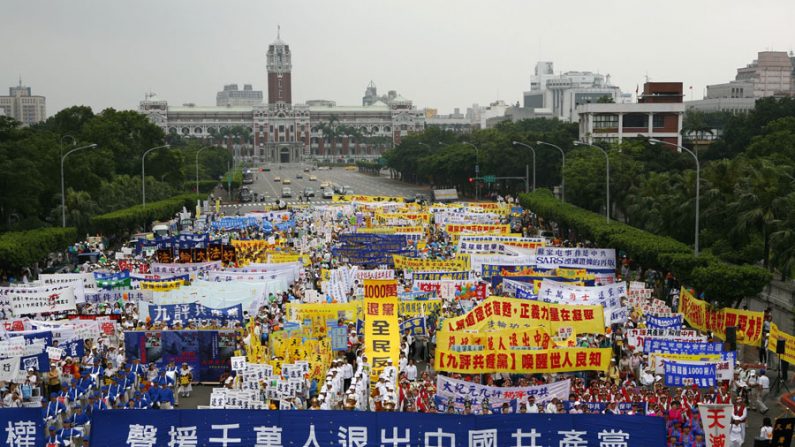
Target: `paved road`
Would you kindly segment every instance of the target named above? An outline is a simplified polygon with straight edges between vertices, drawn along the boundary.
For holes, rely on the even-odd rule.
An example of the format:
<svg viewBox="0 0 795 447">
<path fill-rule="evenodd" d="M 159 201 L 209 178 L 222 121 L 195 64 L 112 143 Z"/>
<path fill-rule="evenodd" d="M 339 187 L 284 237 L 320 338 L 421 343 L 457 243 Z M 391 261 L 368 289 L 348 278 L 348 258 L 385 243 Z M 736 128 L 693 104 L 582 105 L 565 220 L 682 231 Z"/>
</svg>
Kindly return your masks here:
<svg viewBox="0 0 795 447">
<path fill-rule="evenodd" d="M 254 192 L 265 196 L 264 201 L 257 201 L 245 204 L 239 203 L 226 204 L 221 206 L 227 213 L 232 210 L 248 211 L 272 204 L 280 197 L 283 186 L 289 186 L 292 191 L 292 197 L 283 199 L 289 204 L 299 204 L 298 197 L 307 186 L 314 189 L 316 197 L 309 199 L 313 203 L 330 203 L 331 199 L 323 199 L 321 195 L 320 184 L 326 181 L 342 186 L 349 186 L 355 194 L 370 195 L 413 196 L 419 192 L 428 196 L 430 192 L 429 188 L 410 184 L 391 179 L 387 176 L 377 176 L 365 174 L 354 171 L 348 171 L 340 167 L 336 167 L 330 170 L 317 170 L 306 173 L 300 165 L 283 166 L 281 170 L 276 166 L 271 165 L 271 172 L 259 172 L 259 167 L 252 168 L 255 173 L 255 182 L 248 187 Z M 292 184 L 284 185 L 282 181 L 274 181 L 278 176 L 281 180 L 289 179 Z M 316 181 L 308 180 L 311 175 L 317 177 Z M 299 174 L 304 178 L 298 179 Z"/>
</svg>

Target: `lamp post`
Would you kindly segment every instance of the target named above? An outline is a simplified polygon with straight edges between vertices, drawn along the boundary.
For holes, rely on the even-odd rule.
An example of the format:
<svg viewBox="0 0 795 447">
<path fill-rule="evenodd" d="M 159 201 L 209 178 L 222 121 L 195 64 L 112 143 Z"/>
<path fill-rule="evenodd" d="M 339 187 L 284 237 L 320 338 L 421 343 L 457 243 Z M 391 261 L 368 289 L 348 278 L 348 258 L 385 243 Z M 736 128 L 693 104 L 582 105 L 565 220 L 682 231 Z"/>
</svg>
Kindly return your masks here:
<svg viewBox="0 0 795 447">
<path fill-rule="evenodd" d="M 561 174 L 561 201 L 565 203 L 565 174 L 564 176 L 565 168 L 565 153 L 562 148 L 556 145 L 546 142 L 540 141 L 536 141 L 536 145 L 543 145 L 550 146 L 557 149 L 561 154 L 562 159 Z"/>
<path fill-rule="evenodd" d="M 700 197 L 700 163 L 697 154 L 689 149 L 683 146 L 665 141 L 652 138 L 649 138 L 649 142 L 653 144 L 663 144 L 675 147 L 681 151 L 683 150 L 692 156 L 696 165 L 696 177 L 695 220 L 694 249 L 695 255 L 699 256 L 699 241 Z"/>
<path fill-rule="evenodd" d="M 152 151 L 158 149 L 164 148 L 168 148 L 171 146 L 167 144 L 166 145 L 158 146 L 146 150 L 142 156 L 142 205 L 145 209 L 146 204 L 145 195 L 145 159 L 146 155 Z"/>
<path fill-rule="evenodd" d="M 512 144 L 528 148 L 532 151 L 533 171 L 533 180 L 532 189 L 534 193 L 536 189 L 536 153 L 533 147 L 529 145 L 519 142 L 513 140 Z M 528 192 L 530 191 L 525 191 Z"/>
<path fill-rule="evenodd" d="M 606 220 L 608 224 L 610 221 L 610 172 L 609 157 L 607 151 L 606 151 L 600 147 L 594 145 L 579 141 L 575 141 L 572 143 L 576 146 L 584 146 L 591 147 L 597 149 L 602 152 L 605 156 L 606 164 Z"/>
<path fill-rule="evenodd" d="M 97 146 L 96 144 L 92 144 L 75 148 L 63 155 L 63 140 L 65 137 L 69 137 L 73 140 L 73 145 L 76 144 L 76 140 L 70 135 L 64 135 L 61 139 L 60 173 L 61 187 L 61 194 L 62 216 L 62 227 L 66 227 L 65 198 L 65 191 L 64 168 L 64 162 L 68 155 L 80 150 L 88 148 L 92 148 Z"/>
<path fill-rule="evenodd" d="M 196 186 L 196 194 L 200 193 L 199 192 L 199 171 L 198 158 L 200 153 L 204 150 L 208 148 L 208 146 L 204 146 L 197 151 L 195 157 L 195 164 Z"/>
<path fill-rule="evenodd" d="M 479 148 L 475 144 L 468 142 L 463 142 L 461 143 L 473 147 L 476 151 L 475 177 L 475 186 L 476 196 L 475 198 L 477 202 L 479 199 L 479 189 L 480 191 L 479 182 L 479 171 L 480 173 L 479 166 Z"/>
</svg>

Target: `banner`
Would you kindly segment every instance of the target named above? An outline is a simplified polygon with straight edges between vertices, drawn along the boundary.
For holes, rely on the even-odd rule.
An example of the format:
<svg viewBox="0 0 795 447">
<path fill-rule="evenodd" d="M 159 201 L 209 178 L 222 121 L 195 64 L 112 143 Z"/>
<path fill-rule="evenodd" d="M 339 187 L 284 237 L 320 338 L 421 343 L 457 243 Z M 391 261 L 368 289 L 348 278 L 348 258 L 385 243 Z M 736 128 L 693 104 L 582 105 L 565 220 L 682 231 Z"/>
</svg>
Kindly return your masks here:
<svg viewBox="0 0 795 447">
<path fill-rule="evenodd" d="M 402 234 L 378 234 L 356 233 L 344 233 L 339 235 L 340 246 L 332 248 L 332 254 L 342 259 L 346 259 L 349 263 L 367 268 L 376 268 L 383 265 L 392 266 L 394 255 L 403 255 L 416 256 L 416 249 L 410 245 L 407 236 Z"/>
<path fill-rule="evenodd" d="M 437 347 L 435 351 L 434 370 L 467 374 L 505 373 L 520 374 L 555 373 L 581 371 L 607 371 L 612 357 L 612 350 L 608 348 L 561 348 L 545 350 L 521 350 L 499 349 L 489 353 L 444 351 Z M 713 367 L 713 382 L 714 380 L 714 365 Z"/>
<path fill-rule="evenodd" d="M 506 235 L 511 234 L 510 225 L 506 224 L 445 224 L 445 231 L 454 238 L 463 234 L 487 234 Z"/>
<path fill-rule="evenodd" d="M 188 323 L 192 320 L 219 320 L 225 323 L 229 321 L 237 321 L 242 323 L 243 319 L 243 308 L 240 304 L 226 308 L 217 309 L 204 306 L 196 303 L 165 305 L 151 305 L 145 302 L 139 303 L 139 321 L 146 321 L 148 317 L 153 322 L 165 322 L 171 325 L 178 322 L 184 325 Z"/>
<path fill-rule="evenodd" d="M 444 260 L 438 259 L 413 258 L 400 255 L 393 255 L 395 269 L 411 270 L 413 272 L 420 272 L 457 271 L 469 271 L 469 258 L 460 255 L 453 259 Z"/>
<path fill-rule="evenodd" d="M 229 366 L 229 359 L 234 356 L 234 352 L 237 348 L 236 339 L 239 331 L 229 330 L 190 330 L 186 331 L 132 331 L 124 333 L 126 359 L 139 359 L 142 364 L 153 363 L 159 368 L 164 368 L 172 361 L 179 365 L 185 362 L 192 368 L 194 381 L 204 381 L 217 382 L 220 377 Z"/>
<path fill-rule="evenodd" d="M 403 203 L 406 200 L 401 196 L 383 196 L 361 195 L 340 195 L 334 194 L 332 198 L 332 203 L 341 202 L 360 202 L 364 203 L 385 202 Z"/>
<path fill-rule="evenodd" d="M 628 312 L 622 305 L 620 298 L 626 294 L 625 283 L 589 287 L 573 285 L 566 283 L 549 280 L 542 280 L 537 294 L 540 301 L 575 305 L 576 304 L 596 305 L 604 307 L 605 325 L 626 323 L 628 316 Z"/>
<path fill-rule="evenodd" d="M 20 357 L 11 357 L 0 360 L 0 382 L 16 382 L 20 371 Z M 23 374 L 22 376 L 23 380 L 25 377 Z"/>
<path fill-rule="evenodd" d="M 445 351 L 462 351 L 495 352 L 499 350 L 546 349 L 551 348 L 552 337 L 546 328 L 540 327 L 526 329 L 508 329 L 499 331 L 483 332 L 450 331 L 443 329 L 437 332 L 437 341 L 436 348 Z"/>
<path fill-rule="evenodd" d="M 151 290 L 155 291 L 162 292 L 173 290 L 188 284 L 187 280 L 183 279 L 177 279 L 175 280 L 165 280 L 143 281 L 139 281 L 139 288 L 143 290 Z"/>
<path fill-rule="evenodd" d="M 614 447 L 625 446 L 666 447 L 665 419 L 658 417 L 634 417 L 603 415 L 564 415 L 526 414 L 516 415 L 460 416 L 395 412 L 295 411 L 229 410 L 211 412 L 211 418 L 206 410 L 139 410 L 135 411 L 97 411 L 92 421 L 91 444 L 97 446 L 146 446 L 189 445 L 177 440 L 192 439 L 191 445 L 226 447 L 264 445 L 276 446 L 357 447 L 383 446 L 396 447 L 448 447 L 549 446 L 574 447 L 597 446 Z"/>
<path fill-rule="evenodd" d="M 674 329 L 635 329 L 627 329 L 625 332 L 628 347 L 640 352 L 644 352 L 644 342 L 654 339 L 662 339 L 677 342 L 706 342 L 708 338 L 704 335 L 700 335 L 697 330 L 689 329 L 676 330 Z"/>
<path fill-rule="evenodd" d="M 515 400 L 526 403 L 528 397 L 533 396 L 536 403 L 545 403 L 557 398 L 562 401 L 568 401 L 570 390 L 570 379 L 538 386 L 516 387 L 499 387 L 484 385 L 456 379 L 441 375 L 437 375 L 437 396 L 443 397 L 463 407 L 464 401 L 469 401 L 473 408 L 478 408 L 485 397 L 491 405 L 497 404 L 499 407 L 504 402 Z"/>
<path fill-rule="evenodd" d="M 348 333 L 347 326 L 333 327 L 328 327 L 328 337 L 330 338 L 331 348 L 334 351 L 346 351 L 348 348 Z"/>
<path fill-rule="evenodd" d="M 427 335 L 426 318 L 422 316 L 410 318 L 403 321 L 400 325 L 400 333 L 404 334 L 407 329 L 411 334 L 415 336 L 422 335 L 424 336 Z"/>
<path fill-rule="evenodd" d="M 414 288 L 422 292 L 431 292 L 435 293 L 437 297 L 447 300 L 472 299 L 482 300 L 486 298 L 487 292 L 487 284 L 477 281 L 439 280 L 432 281 L 416 280 L 413 282 Z"/>
<path fill-rule="evenodd" d="M 364 297 L 373 299 L 380 298 L 397 298 L 398 292 L 398 285 L 397 280 L 392 279 L 390 280 L 365 280 L 363 285 L 364 291 Z"/>
<path fill-rule="evenodd" d="M 84 302 L 85 297 L 84 294 L 94 294 L 99 292 L 93 273 L 66 273 L 62 274 L 39 274 L 39 281 L 45 285 L 63 285 L 72 283 L 76 281 L 82 282 L 82 292 L 78 293 L 76 287 L 75 294 L 76 302 L 80 303 Z"/>
<path fill-rule="evenodd" d="M 680 342 L 666 339 L 656 338 L 647 340 L 643 350 L 648 353 L 653 353 L 658 352 L 662 353 L 685 354 L 693 355 L 702 354 L 720 354 L 723 350 L 723 343 L 719 342 Z"/>
<path fill-rule="evenodd" d="M 15 447 L 30 447 L 44 445 L 45 435 L 43 429 L 41 408 L 4 408 L 0 410 L 0 426 L 3 430 L 2 438 L 4 446 Z"/>
<path fill-rule="evenodd" d="M 400 316 L 413 317 L 424 315 L 426 316 L 441 310 L 443 302 L 443 300 L 431 299 L 429 300 L 403 300 L 399 301 L 398 312 Z"/>
<path fill-rule="evenodd" d="M 605 328 L 602 308 L 598 306 L 572 306 L 559 304 L 535 302 L 513 298 L 491 296 L 479 304 L 465 315 L 444 320 L 443 324 L 450 330 L 494 330 L 505 329 L 509 327 L 524 328 L 539 326 L 547 327 L 553 333 L 557 333 L 560 328 L 571 327 L 578 334 L 603 334 Z"/>
<path fill-rule="evenodd" d="M 365 280 L 382 279 L 394 279 L 394 270 L 390 269 L 366 270 L 356 269 L 354 275 L 354 279 L 361 281 Z"/>
<path fill-rule="evenodd" d="M 700 388 L 707 388 L 716 386 L 716 366 L 713 364 L 687 364 L 674 361 L 666 361 L 664 364 L 665 386 L 682 387 L 688 387 L 695 385 Z"/>
<path fill-rule="evenodd" d="M 716 310 L 702 300 L 697 299 L 686 289 L 682 286 L 681 291 L 678 312 L 682 314 L 689 325 L 703 332 L 711 332 L 722 340 L 726 340 L 726 327 L 737 326 L 736 339 L 737 343 L 757 347 L 761 345 L 761 340 L 764 316 L 763 312 L 750 311 L 728 308 Z"/>
<path fill-rule="evenodd" d="M 791 444 L 793 436 L 793 429 L 795 426 L 795 418 L 777 418 L 774 424 L 772 438 L 770 447 L 789 447 Z M 716 447 L 714 445 L 710 447 Z"/>
<path fill-rule="evenodd" d="M 616 257 L 614 249 L 608 249 L 600 248 L 596 249 L 578 248 L 540 247 L 535 250 L 535 264 L 538 269 L 555 269 L 561 267 L 579 269 L 585 269 L 589 271 L 616 271 Z"/>
<path fill-rule="evenodd" d="M 365 348 L 364 352 L 372 366 L 371 381 L 377 380 L 378 377 L 388 365 L 388 360 L 391 360 L 393 366 L 397 367 L 400 353 L 400 339 L 398 313 L 398 300 L 396 296 L 389 297 L 385 295 L 371 296 L 366 293 L 364 300 L 364 320 Z"/>
<path fill-rule="evenodd" d="M 54 285 L 52 286 L 24 287 L 4 287 L 0 288 L 0 301 L 3 307 L 10 311 L 13 316 L 20 316 L 28 314 L 36 314 L 71 311 L 76 309 L 75 297 L 71 286 Z"/>
<path fill-rule="evenodd" d="M 199 263 L 178 264 L 168 263 L 152 263 L 151 268 L 152 274 L 189 274 L 191 281 L 196 280 L 198 275 L 202 273 L 214 270 L 220 270 L 222 266 L 222 263 L 219 259 L 218 261 Z"/>
<path fill-rule="evenodd" d="M 728 442 L 730 432 L 733 408 L 731 404 L 711 404 L 699 403 L 698 408 L 705 439 L 706 447 L 724 447 L 731 444 Z"/>
<path fill-rule="evenodd" d="M 412 273 L 412 279 L 416 281 L 419 280 L 428 280 L 432 281 L 439 280 L 470 280 L 470 271 L 461 271 L 455 272 L 451 271 L 449 272 L 416 272 Z"/>
<path fill-rule="evenodd" d="M 650 329 L 682 329 L 682 314 L 672 316 L 668 317 L 659 316 L 655 315 L 646 315 L 646 327 Z"/>
<path fill-rule="evenodd" d="M 771 326 L 769 334 L 767 349 L 772 352 L 776 352 L 778 340 L 785 340 L 785 350 L 783 354 L 778 354 L 781 359 L 791 364 L 795 364 L 795 337 L 780 330 L 775 323 L 771 323 Z"/>
<path fill-rule="evenodd" d="M 484 279 L 489 279 L 495 276 L 503 275 L 504 277 L 506 273 L 511 273 L 528 270 L 532 270 L 533 266 L 529 265 L 508 265 L 486 264 L 481 264 L 481 277 Z"/>
</svg>

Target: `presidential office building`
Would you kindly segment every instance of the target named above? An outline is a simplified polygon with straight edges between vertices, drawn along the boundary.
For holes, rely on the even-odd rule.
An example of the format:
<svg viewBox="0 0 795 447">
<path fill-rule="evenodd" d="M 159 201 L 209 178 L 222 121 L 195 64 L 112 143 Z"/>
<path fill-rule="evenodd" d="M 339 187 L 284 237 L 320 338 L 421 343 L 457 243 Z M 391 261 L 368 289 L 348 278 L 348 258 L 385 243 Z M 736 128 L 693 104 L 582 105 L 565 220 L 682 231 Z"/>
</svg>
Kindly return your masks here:
<svg viewBox="0 0 795 447">
<path fill-rule="evenodd" d="M 338 106 L 334 101 L 314 100 L 301 104 L 292 104 L 292 54 L 289 46 L 278 37 L 269 45 L 266 58 L 267 78 L 267 104 L 241 104 L 228 101 L 215 106 L 197 106 L 190 104 L 174 106 L 151 95 L 141 102 L 138 110 L 167 133 L 193 138 L 220 140 L 230 148 L 236 143 L 242 143 L 240 154 L 259 162 L 276 163 L 295 163 L 310 159 L 325 160 L 374 159 L 380 157 L 383 151 L 399 143 L 404 136 L 425 129 L 425 117 L 422 110 L 417 110 L 410 101 L 391 90 L 388 95 L 378 96 L 375 85 L 371 82 L 366 89 L 361 106 Z M 242 127 L 251 130 L 243 136 L 229 137 L 229 132 Z"/>
</svg>

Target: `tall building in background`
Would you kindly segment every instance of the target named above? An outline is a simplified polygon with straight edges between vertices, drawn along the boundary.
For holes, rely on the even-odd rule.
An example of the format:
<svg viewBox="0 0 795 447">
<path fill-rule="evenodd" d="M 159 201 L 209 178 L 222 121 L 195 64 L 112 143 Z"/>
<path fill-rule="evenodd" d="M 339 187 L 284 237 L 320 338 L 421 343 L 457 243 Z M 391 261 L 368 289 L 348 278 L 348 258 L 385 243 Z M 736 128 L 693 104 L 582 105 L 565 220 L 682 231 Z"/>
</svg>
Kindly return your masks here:
<svg viewBox="0 0 795 447">
<path fill-rule="evenodd" d="M 46 119 L 46 98 L 43 96 L 32 95 L 30 87 L 22 85 L 21 77 L 18 86 L 9 88 L 9 96 L 0 96 L 0 110 L 2 110 L 3 114 L 20 122 L 24 125 L 30 125 L 38 123 Z"/>
<path fill-rule="evenodd" d="M 280 30 L 277 34 L 277 39 L 269 46 L 266 57 L 266 63 L 268 83 L 268 104 L 274 104 L 281 103 L 288 104 L 292 104 L 291 89 L 291 55 L 289 46 L 280 39 Z"/>
<path fill-rule="evenodd" d="M 690 101 L 686 103 L 687 108 L 705 112 L 719 112 L 744 113 L 753 109 L 757 99 L 767 97 L 795 97 L 795 56 L 792 52 L 766 51 L 759 52 L 756 59 L 744 67 L 738 68 L 735 80 L 720 84 L 707 85 L 706 94 L 703 100 Z"/>
<path fill-rule="evenodd" d="M 569 71 L 555 76 L 553 62 L 547 61 L 541 61 L 536 64 L 534 74 L 530 80 L 530 90 L 525 92 L 523 108 L 541 116 L 557 118 L 564 121 L 571 122 L 578 122 L 577 106 L 584 104 L 602 102 L 624 103 L 626 99 L 622 94 L 619 87 L 610 84 L 610 75 L 603 75 L 587 71 Z"/>
<path fill-rule="evenodd" d="M 224 86 L 223 90 L 217 93 L 216 98 L 216 106 L 223 107 L 254 106 L 263 105 L 263 91 L 253 90 L 252 84 L 244 84 L 243 90 L 240 91 L 237 84 L 229 84 Z"/>
</svg>

